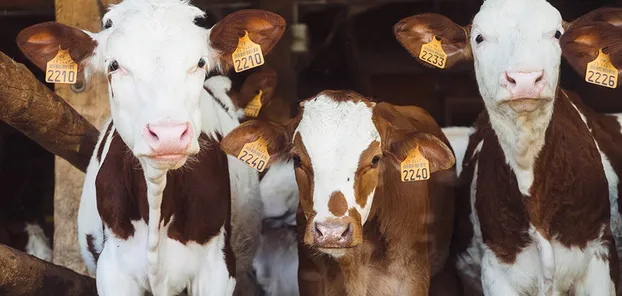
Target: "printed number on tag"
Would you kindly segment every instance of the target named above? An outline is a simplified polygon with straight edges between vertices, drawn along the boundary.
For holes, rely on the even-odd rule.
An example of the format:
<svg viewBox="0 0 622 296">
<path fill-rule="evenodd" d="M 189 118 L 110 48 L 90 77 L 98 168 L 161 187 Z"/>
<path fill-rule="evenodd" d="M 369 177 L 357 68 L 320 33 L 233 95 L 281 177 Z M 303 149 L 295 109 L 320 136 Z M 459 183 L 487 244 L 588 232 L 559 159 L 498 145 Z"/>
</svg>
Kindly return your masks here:
<svg viewBox="0 0 622 296">
<path fill-rule="evenodd" d="M 432 41 L 423 45 L 422 45 L 419 57 L 419 59 L 427 63 L 442 69 L 444 69 L 447 59 L 447 55 L 442 48 L 441 42 L 437 36 L 433 36 Z"/>
<path fill-rule="evenodd" d="M 401 176 L 402 182 L 408 182 L 428 180 L 430 177 L 429 161 L 424 157 L 421 154 L 418 147 L 411 150 L 405 160 L 402 162 L 400 167 L 401 171 Z"/>
<path fill-rule="evenodd" d="M 261 48 L 261 46 L 253 42 L 248 36 L 248 32 L 245 30 L 245 35 L 239 39 L 238 45 L 235 51 L 233 52 L 232 57 L 234 64 L 234 68 L 237 73 L 251 69 L 260 66 L 264 64 L 264 57 Z"/>
<path fill-rule="evenodd" d="M 257 117 L 262 107 L 262 103 L 261 100 L 263 92 L 262 90 L 259 90 L 259 93 L 253 97 L 253 98 L 247 105 L 244 110 L 245 116 L 252 117 Z"/>
<path fill-rule="evenodd" d="M 237 158 L 242 161 L 250 167 L 255 169 L 260 172 L 264 170 L 270 158 L 265 141 L 261 136 L 255 141 L 244 145 Z"/>
<path fill-rule="evenodd" d="M 78 66 L 72 59 L 70 55 L 68 50 L 64 50 L 60 48 L 57 54 L 52 60 L 47 63 L 46 70 L 46 76 L 45 81 L 49 83 L 64 84 L 75 84 L 76 82 L 78 70 Z"/>
<path fill-rule="evenodd" d="M 587 65 L 586 74 L 585 80 L 590 83 L 610 88 L 615 88 L 617 87 L 619 71 L 613 65 L 608 54 L 605 54 L 600 48 L 598 57 Z"/>
</svg>

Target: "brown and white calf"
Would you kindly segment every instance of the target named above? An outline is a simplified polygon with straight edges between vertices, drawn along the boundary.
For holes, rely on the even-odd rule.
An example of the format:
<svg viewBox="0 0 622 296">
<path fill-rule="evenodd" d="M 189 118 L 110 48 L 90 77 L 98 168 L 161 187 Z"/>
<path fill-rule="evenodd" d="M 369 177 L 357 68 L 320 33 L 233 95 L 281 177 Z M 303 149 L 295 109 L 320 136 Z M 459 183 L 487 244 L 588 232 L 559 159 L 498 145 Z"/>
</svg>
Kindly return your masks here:
<svg viewBox="0 0 622 296">
<path fill-rule="evenodd" d="M 446 68 L 460 61 L 473 61 L 479 88 L 486 108 L 475 124 L 464 159 L 461 186 L 456 208 L 464 211 L 457 217 L 455 245 L 458 256 L 458 268 L 487 295 L 615 295 L 618 278 L 618 255 L 615 241 L 620 237 L 621 223 L 618 202 L 622 159 L 620 127 L 614 118 L 597 114 L 583 105 L 580 99 L 557 87 L 562 49 L 569 45 L 561 41 L 565 25 L 558 11 L 544 0 L 486 0 L 469 27 L 462 27 L 441 15 L 425 14 L 404 19 L 395 26 L 395 34 L 405 48 L 418 56 L 422 45 L 438 36 L 447 55 Z M 618 9 L 598 12 L 604 15 L 621 15 Z M 590 44 L 591 38 L 579 38 L 579 43 Z M 579 55 L 592 60 L 596 57 L 590 47 L 590 56 Z M 571 45 L 568 49 L 577 53 Z"/>
<path fill-rule="evenodd" d="M 454 158 L 440 129 L 428 113 L 416 107 L 397 107 L 384 103 L 374 103 L 354 92 L 342 91 L 325 91 L 300 103 L 298 115 L 284 126 L 262 121 L 247 121 L 223 139 L 220 147 L 229 154 L 237 156 L 244 145 L 261 137 L 266 139 L 271 164 L 280 159 L 293 159 L 300 200 L 297 216 L 299 263 L 299 286 L 301 295 L 427 295 L 431 277 L 441 272 L 447 261 L 453 218 L 453 189 L 441 183 L 442 178 L 454 173 L 447 170 L 453 166 Z M 401 182 L 400 164 L 416 146 L 427 160 L 432 174 L 430 181 Z M 456 285 L 445 285 L 452 289 Z"/>
<path fill-rule="evenodd" d="M 143 295 L 146 291 L 156 295 L 177 295 L 187 288 L 189 295 L 231 295 L 235 289 L 245 296 L 243 281 L 252 273 L 252 259 L 258 244 L 261 207 L 258 191 L 258 178 L 256 172 L 218 150 L 218 140 L 239 124 L 235 114 L 224 109 L 202 88 L 206 73 L 214 69 L 226 71 L 233 65 L 232 55 L 245 31 L 266 55 L 284 32 L 285 22 L 280 16 L 265 11 L 241 10 L 226 17 L 209 30 L 195 24 L 195 19 L 204 16 L 203 12 L 186 1 L 168 0 L 127 0 L 110 8 L 102 19 L 103 29 L 100 33 L 86 32 L 54 22 L 41 24 L 25 29 L 18 37 L 18 43 L 27 56 L 43 69 L 61 48 L 68 49 L 73 60 L 89 73 L 103 73 L 108 79 L 112 119 L 104 127 L 87 171 L 78 218 L 79 238 L 83 257 L 90 271 L 96 273 L 99 295 Z"/>
</svg>

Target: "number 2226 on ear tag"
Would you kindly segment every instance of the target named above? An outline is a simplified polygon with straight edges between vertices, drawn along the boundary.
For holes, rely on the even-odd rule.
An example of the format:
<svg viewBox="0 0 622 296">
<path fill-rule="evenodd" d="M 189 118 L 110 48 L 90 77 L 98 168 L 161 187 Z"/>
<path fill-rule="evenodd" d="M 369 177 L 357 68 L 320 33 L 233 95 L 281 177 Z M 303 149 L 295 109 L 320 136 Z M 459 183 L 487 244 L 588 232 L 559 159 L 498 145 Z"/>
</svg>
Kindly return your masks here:
<svg viewBox="0 0 622 296">
<path fill-rule="evenodd" d="M 429 162 L 420 152 L 418 147 L 411 150 L 405 160 L 400 164 L 402 182 L 409 182 L 427 180 L 430 178 Z"/>
<path fill-rule="evenodd" d="M 245 31 L 245 35 L 239 39 L 238 45 L 236 49 L 233 53 L 232 58 L 234 65 L 235 72 L 238 73 L 244 71 L 263 65 L 265 63 L 262 51 L 261 46 L 253 42 L 249 37 L 247 31 Z"/>
<path fill-rule="evenodd" d="M 611 88 L 616 88 L 617 86 L 619 72 L 617 68 L 615 68 L 611 62 L 609 55 L 604 53 L 600 48 L 598 57 L 587 65 L 585 80 L 590 83 Z"/>
<path fill-rule="evenodd" d="M 66 84 L 75 84 L 77 76 L 78 70 L 78 66 L 72 59 L 68 50 L 64 50 L 59 47 L 59 51 L 55 57 L 47 63 L 45 81 L 49 83 Z"/>
<path fill-rule="evenodd" d="M 257 117 L 262 107 L 262 103 L 261 100 L 263 92 L 262 90 L 259 90 L 259 93 L 253 97 L 253 98 L 247 105 L 244 110 L 245 115 L 249 117 Z"/>
<path fill-rule="evenodd" d="M 270 158 L 265 140 L 260 136 L 256 141 L 245 144 L 239 154 L 237 158 L 242 161 L 250 167 L 255 169 L 260 172 L 264 170 Z"/>
<path fill-rule="evenodd" d="M 440 40 L 437 36 L 433 36 L 432 41 L 421 46 L 421 50 L 419 55 L 419 59 L 427 63 L 442 69 L 446 68 L 445 67 L 446 62 L 447 58 L 447 54 L 444 51 Z"/>
</svg>

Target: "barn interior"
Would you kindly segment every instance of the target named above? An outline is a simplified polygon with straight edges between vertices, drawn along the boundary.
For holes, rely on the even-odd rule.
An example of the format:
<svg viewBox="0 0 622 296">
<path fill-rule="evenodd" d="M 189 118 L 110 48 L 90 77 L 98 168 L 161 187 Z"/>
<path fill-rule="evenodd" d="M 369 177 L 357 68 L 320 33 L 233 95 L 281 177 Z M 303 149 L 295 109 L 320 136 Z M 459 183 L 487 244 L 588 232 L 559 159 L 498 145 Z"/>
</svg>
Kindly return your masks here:
<svg viewBox="0 0 622 296">
<path fill-rule="evenodd" d="M 481 5 L 482 0 L 211 0 L 194 0 L 190 2 L 209 13 L 204 25 L 210 26 L 226 15 L 239 9 L 256 8 L 276 12 L 287 20 L 289 29 L 263 67 L 271 67 L 277 71 L 279 79 L 277 92 L 290 103 L 294 113 L 298 102 L 325 89 L 352 89 L 377 101 L 386 101 L 399 105 L 417 105 L 429 111 L 441 126 L 469 126 L 483 109 L 471 65 L 466 64 L 445 71 L 423 66 L 412 58 L 394 38 L 392 26 L 403 17 L 425 12 L 441 13 L 462 25 L 468 24 Z M 68 183 L 62 161 L 56 160 L 53 154 L 8 124 L 0 121 L 0 187 L 4 191 L 0 195 L 0 227 L 0 243 L 23 241 L 12 222 L 24 218 L 37 221 L 42 225 L 52 245 L 60 245 L 53 240 L 62 238 L 54 229 L 63 217 L 61 206 L 67 192 L 79 192 L 81 184 Z M 103 7 L 116 1 L 109 0 L 0 0 L 0 50 L 18 63 L 23 63 L 43 83 L 44 73 L 30 62 L 18 49 L 15 39 L 20 30 L 37 23 L 56 20 L 70 20 L 96 31 Z M 614 99 L 622 96 L 622 88 L 611 89 L 589 84 L 562 59 L 561 86 L 586 98 L 584 103 L 598 112 L 607 113 L 622 112 L 622 102 Z M 56 91 L 90 120 L 98 129 L 107 111 L 107 100 L 80 101 L 78 95 L 88 95 L 97 84 L 85 85 L 86 90 L 68 87 Z M 596 8 L 609 6 L 622 8 L 622 0 L 550 0 L 552 4 L 560 11 L 565 20 L 570 21 Z M 234 88 L 239 88 L 245 77 L 261 68 L 233 75 Z M 55 85 L 46 84 L 51 90 Z"/>
</svg>

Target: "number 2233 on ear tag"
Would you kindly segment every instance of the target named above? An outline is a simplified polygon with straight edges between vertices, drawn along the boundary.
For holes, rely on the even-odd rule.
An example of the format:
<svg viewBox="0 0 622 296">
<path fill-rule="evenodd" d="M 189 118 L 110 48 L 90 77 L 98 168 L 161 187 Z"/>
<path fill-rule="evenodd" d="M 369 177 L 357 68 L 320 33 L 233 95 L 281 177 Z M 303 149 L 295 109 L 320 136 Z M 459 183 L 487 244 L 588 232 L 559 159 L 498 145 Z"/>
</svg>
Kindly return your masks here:
<svg viewBox="0 0 622 296">
<path fill-rule="evenodd" d="M 402 182 L 408 182 L 428 180 L 430 177 L 429 162 L 420 152 L 418 147 L 411 150 L 405 160 L 400 164 Z"/>
<path fill-rule="evenodd" d="M 585 80 L 590 83 L 611 88 L 616 88 L 617 86 L 619 71 L 611 62 L 609 55 L 605 53 L 600 48 L 598 57 L 593 61 L 587 64 Z"/>
<path fill-rule="evenodd" d="M 244 163 L 260 172 L 264 170 L 270 158 L 265 140 L 260 136 L 256 141 L 245 144 L 239 154 L 237 158 L 244 162 Z"/>
<path fill-rule="evenodd" d="M 427 63 L 442 69 L 446 68 L 445 67 L 446 62 L 447 58 L 447 54 L 444 51 L 440 40 L 437 36 L 433 36 L 432 40 L 428 43 L 422 45 L 421 50 L 419 55 L 419 59 Z"/>
<path fill-rule="evenodd" d="M 68 50 L 64 50 L 59 47 L 59 51 L 55 57 L 47 63 L 45 81 L 49 83 L 66 84 L 75 84 L 78 72 L 78 66 L 72 59 Z"/>
<path fill-rule="evenodd" d="M 253 42 L 249 37 L 247 31 L 245 31 L 245 35 L 239 39 L 238 45 L 236 49 L 232 54 L 232 58 L 234 65 L 235 72 L 237 73 L 251 69 L 260 66 L 264 64 L 264 57 L 262 51 L 261 46 Z"/>
</svg>

